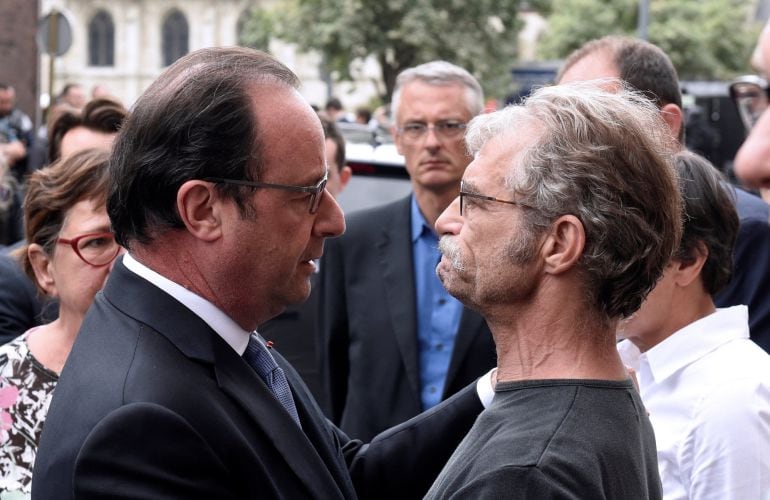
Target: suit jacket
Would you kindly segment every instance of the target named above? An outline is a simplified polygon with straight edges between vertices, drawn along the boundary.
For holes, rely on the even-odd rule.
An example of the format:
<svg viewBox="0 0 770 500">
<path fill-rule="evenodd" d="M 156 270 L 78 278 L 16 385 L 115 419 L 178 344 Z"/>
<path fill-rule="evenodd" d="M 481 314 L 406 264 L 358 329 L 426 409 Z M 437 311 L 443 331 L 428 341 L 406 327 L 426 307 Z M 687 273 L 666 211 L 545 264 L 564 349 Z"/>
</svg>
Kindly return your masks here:
<svg viewBox="0 0 770 500">
<path fill-rule="evenodd" d="M 410 225 L 410 196 L 392 203 L 353 214 L 348 218 L 346 233 L 338 239 L 328 240 L 321 266 L 322 314 L 324 357 L 323 370 L 330 399 L 331 417 L 349 436 L 366 440 L 382 430 L 406 420 L 422 411 L 417 326 L 417 319 Z M 480 315 L 466 308 L 462 314 L 446 379 L 443 398 L 450 396 L 496 365 L 496 352 L 490 331 Z"/>
<path fill-rule="evenodd" d="M 421 498 L 482 408 L 472 386 L 440 408 L 378 438 L 367 446 L 349 439 L 325 419 L 295 371 L 276 353 L 277 360 L 286 372 L 302 425 L 300 430 L 258 376 L 235 351 L 203 321 L 169 295 L 118 263 L 87 315 L 55 391 L 41 439 L 33 477 L 33 498 L 41 500 L 106 498 L 261 499 L 346 499 L 355 498 L 354 486 L 366 498 Z"/>
<path fill-rule="evenodd" d="M 24 272 L 16 259 L 6 253 L 0 252 L 0 344 L 7 343 L 33 327 L 53 321 L 58 317 L 58 301 L 45 298 L 38 294 L 35 285 Z"/>
<path fill-rule="evenodd" d="M 742 304 L 748 305 L 749 311 L 750 338 L 766 351 L 770 353 L 770 257 L 770 206 L 761 199 L 739 188 L 735 188 L 736 204 L 740 225 L 733 254 L 734 267 L 732 278 L 728 285 L 715 296 L 715 303 L 719 308 Z"/>
</svg>

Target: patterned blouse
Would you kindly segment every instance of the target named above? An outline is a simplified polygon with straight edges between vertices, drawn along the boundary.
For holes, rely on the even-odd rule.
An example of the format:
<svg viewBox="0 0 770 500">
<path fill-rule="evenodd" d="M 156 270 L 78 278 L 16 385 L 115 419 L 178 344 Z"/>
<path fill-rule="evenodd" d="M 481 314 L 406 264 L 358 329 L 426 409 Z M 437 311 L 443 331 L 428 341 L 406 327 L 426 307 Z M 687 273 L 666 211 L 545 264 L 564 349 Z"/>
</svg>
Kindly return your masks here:
<svg viewBox="0 0 770 500">
<path fill-rule="evenodd" d="M 58 380 L 58 375 L 44 367 L 29 351 L 26 339 L 32 329 L 11 342 L 0 347 L 0 500 L 22 499 L 30 497 L 33 466 L 43 425 L 55 386 Z"/>
</svg>

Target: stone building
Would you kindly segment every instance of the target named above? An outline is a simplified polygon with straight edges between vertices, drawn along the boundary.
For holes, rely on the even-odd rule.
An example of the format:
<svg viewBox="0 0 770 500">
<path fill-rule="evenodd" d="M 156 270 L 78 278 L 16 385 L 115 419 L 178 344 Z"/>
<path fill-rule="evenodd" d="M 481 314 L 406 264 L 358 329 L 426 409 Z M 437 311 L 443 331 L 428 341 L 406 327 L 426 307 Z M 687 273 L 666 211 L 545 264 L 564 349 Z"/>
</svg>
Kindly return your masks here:
<svg viewBox="0 0 770 500">
<path fill-rule="evenodd" d="M 249 0 L 41 0 L 41 13 L 45 14 L 55 8 L 64 13 L 72 25 L 73 39 L 72 48 L 55 62 L 55 93 L 67 83 L 80 83 L 89 92 L 97 85 L 103 85 L 114 95 L 130 105 L 153 80 L 171 63 L 185 53 L 204 47 L 234 45 L 238 42 L 241 19 L 251 7 L 270 9 L 272 2 Z M 300 54 L 291 46 L 272 39 L 269 50 L 299 75 L 303 83 L 302 91 L 309 102 L 322 106 L 331 92 L 341 97 L 345 105 L 350 108 L 367 102 L 376 92 L 368 74 L 358 82 L 343 82 L 332 86 L 320 73 L 320 56 L 316 54 Z M 40 89 L 44 92 L 48 87 L 47 56 L 42 56 Z M 365 65 L 364 70 L 376 74 L 377 69 Z"/>
</svg>

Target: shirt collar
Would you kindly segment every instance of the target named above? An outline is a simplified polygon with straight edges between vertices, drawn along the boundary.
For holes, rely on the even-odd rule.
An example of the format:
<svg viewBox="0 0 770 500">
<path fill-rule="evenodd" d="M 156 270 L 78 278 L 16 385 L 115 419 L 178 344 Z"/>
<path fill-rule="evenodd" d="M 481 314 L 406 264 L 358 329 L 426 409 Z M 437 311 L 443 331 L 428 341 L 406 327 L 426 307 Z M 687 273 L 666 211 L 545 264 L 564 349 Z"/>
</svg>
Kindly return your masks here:
<svg viewBox="0 0 770 500">
<path fill-rule="evenodd" d="M 145 279 L 165 292 L 181 303 L 206 323 L 240 355 L 244 353 L 249 340 L 250 332 L 244 330 L 228 316 L 211 302 L 196 294 L 156 272 L 139 262 L 128 253 L 123 258 L 123 263 L 126 268 Z"/>
<path fill-rule="evenodd" d="M 636 357 L 647 360 L 653 378 L 656 383 L 660 383 L 681 369 L 702 358 L 719 347 L 731 341 L 738 339 L 749 338 L 748 315 L 748 307 L 743 305 L 726 308 L 718 309 L 713 313 L 684 327 L 644 353 L 639 353 L 638 349 L 627 339 L 617 347 L 624 361 L 633 368 L 638 369 L 638 363 L 634 363 Z"/>
<path fill-rule="evenodd" d="M 430 234 L 436 235 L 433 229 L 427 222 L 421 211 L 413 193 L 411 199 L 411 240 L 414 244 L 425 232 L 427 230 L 429 235 Z"/>
</svg>

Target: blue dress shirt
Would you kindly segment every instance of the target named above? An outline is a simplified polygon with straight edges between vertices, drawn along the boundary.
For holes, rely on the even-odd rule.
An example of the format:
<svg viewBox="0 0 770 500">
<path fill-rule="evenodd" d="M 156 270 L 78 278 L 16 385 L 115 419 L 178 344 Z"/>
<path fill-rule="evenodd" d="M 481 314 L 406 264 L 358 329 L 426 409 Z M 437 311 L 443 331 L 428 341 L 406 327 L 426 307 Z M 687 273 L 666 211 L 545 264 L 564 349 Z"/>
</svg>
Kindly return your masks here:
<svg viewBox="0 0 770 500">
<path fill-rule="evenodd" d="M 435 269 L 440 259 L 437 236 L 422 214 L 413 195 L 411 202 L 411 232 L 413 260 L 417 307 L 417 327 L 422 404 L 424 411 L 437 405 L 441 399 L 462 312 L 462 304 L 447 292 L 436 275 Z"/>
</svg>

